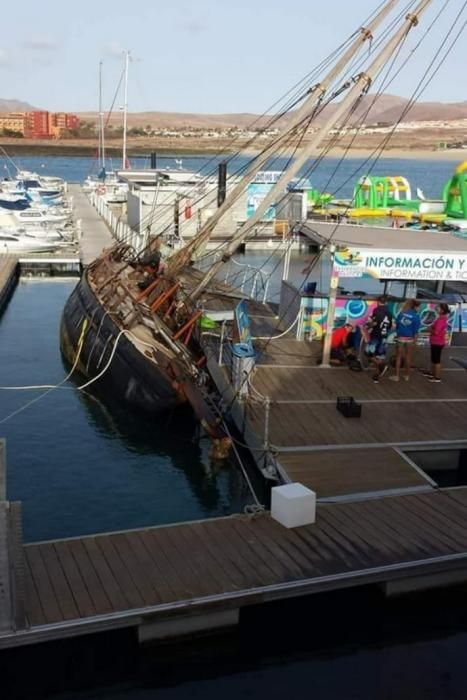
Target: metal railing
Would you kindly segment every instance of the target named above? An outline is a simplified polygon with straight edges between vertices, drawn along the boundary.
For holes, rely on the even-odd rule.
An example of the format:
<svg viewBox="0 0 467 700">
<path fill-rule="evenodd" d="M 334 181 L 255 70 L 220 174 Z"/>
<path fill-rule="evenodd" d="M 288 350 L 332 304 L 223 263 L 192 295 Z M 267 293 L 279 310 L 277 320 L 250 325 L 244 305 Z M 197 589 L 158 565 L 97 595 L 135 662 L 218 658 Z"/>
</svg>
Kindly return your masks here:
<svg viewBox="0 0 467 700">
<path fill-rule="evenodd" d="M 232 257 L 219 277 L 225 283 L 239 290 L 257 301 L 265 303 L 268 297 L 271 276 L 270 273 L 249 264 L 239 262 Z M 217 251 L 207 255 L 196 263 L 196 266 L 203 271 L 209 268 L 222 256 L 222 252 Z"/>
<path fill-rule="evenodd" d="M 121 216 L 116 214 L 102 196 L 96 192 L 90 192 L 88 195 L 91 203 L 100 215 L 107 223 L 113 235 L 118 242 L 123 242 L 131 245 L 136 252 L 139 253 L 146 248 L 148 241 L 148 236 L 146 232 L 141 233 L 131 228 L 128 224 Z"/>
</svg>

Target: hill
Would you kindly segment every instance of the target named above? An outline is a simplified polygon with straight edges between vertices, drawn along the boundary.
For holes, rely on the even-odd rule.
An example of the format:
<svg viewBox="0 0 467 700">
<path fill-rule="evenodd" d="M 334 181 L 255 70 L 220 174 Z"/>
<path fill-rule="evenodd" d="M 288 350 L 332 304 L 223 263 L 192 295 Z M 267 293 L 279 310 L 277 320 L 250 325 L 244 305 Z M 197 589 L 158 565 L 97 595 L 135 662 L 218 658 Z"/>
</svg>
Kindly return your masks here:
<svg viewBox="0 0 467 700">
<path fill-rule="evenodd" d="M 5 112 L 20 112 L 33 111 L 39 109 L 33 106 L 29 103 L 14 99 L 0 99 L 0 113 Z"/>
<path fill-rule="evenodd" d="M 235 127 L 244 128 L 264 123 L 271 118 L 250 113 L 220 114 L 206 114 L 149 111 L 137 113 L 129 113 L 128 118 L 129 126 L 143 128 L 150 125 L 152 129 L 165 128 L 182 129 L 186 127 L 207 129 Z M 354 123 L 362 121 L 366 123 L 386 122 L 393 123 L 397 121 L 409 104 L 409 99 L 386 94 L 377 96 L 369 94 L 363 96 L 350 121 Z M 467 101 L 457 103 L 419 102 L 411 106 L 403 117 L 403 121 L 451 121 L 461 119 L 467 119 Z M 317 123 L 323 123 L 336 109 L 337 103 L 325 107 L 316 119 Z M 82 120 L 97 121 L 97 112 L 83 112 L 78 115 Z M 110 121 L 112 125 L 121 124 L 122 118 L 121 113 L 112 114 Z M 290 118 L 290 114 L 278 121 L 278 127 Z"/>
</svg>

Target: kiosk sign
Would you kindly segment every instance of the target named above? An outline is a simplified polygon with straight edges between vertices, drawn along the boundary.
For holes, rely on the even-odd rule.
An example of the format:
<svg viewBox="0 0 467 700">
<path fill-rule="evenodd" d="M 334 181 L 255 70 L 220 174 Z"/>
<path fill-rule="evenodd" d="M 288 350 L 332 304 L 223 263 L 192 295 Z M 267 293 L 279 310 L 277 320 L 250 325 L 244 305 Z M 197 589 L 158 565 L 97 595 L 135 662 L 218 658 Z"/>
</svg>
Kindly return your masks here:
<svg viewBox="0 0 467 700">
<path fill-rule="evenodd" d="M 340 277 L 362 277 L 367 276 L 378 279 L 401 280 L 467 281 L 467 254 L 449 253 L 434 251 L 408 251 L 373 249 L 342 248 L 337 250 L 334 256 L 334 269 Z"/>
</svg>

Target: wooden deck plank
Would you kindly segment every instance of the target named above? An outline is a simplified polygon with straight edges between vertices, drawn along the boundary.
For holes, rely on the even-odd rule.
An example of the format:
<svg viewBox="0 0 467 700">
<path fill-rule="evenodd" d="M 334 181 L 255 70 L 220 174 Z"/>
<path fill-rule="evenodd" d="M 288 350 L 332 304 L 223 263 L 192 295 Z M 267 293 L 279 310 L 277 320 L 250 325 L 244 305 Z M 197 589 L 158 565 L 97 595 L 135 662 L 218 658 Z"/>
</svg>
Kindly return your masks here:
<svg viewBox="0 0 467 700">
<path fill-rule="evenodd" d="M 408 499 L 407 504 L 400 501 L 386 504 L 391 507 L 395 517 L 401 517 L 404 513 L 404 518 L 403 522 L 409 527 L 414 534 L 416 534 L 432 554 L 444 551 L 455 551 L 458 549 L 450 536 L 446 538 L 439 526 L 433 526 L 427 519 L 424 513 L 420 513 L 419 508 L 419 504 L 415 497 L 405 497 Z"/>
<path fill-rule="evenodd" d="M 429 482 L 394 449 L 389 447 L 369 450 L 356 448 L 344 450 L 326 450 L 310 452 L 282 453 L 279 459 L 281 465 L 291 481 L 299 482 L 315 491 L 320 499 L 344 495 L 421 486 L 429 486 Z"/>
<path fill-rule="evenodd" d="M 131 608 L 135 607 L 137 608 L 145 605 L 145 601 L 133 577 L 130 572 L 126 561 L 122 556 L 113 535 L 99 535 L 95 541 L 106 561 L 109 568 L 112 572 L 114 579 L 118 584 L 120 590 L 126 602 L 126 606 Z"/>
<path fill-rule="evenodd" d="M 449 498 L 447 508 L 449 517 L 460 529 L 464 528 L 467 518 L 467 503 L 462 500 L 464 487 L 458 489 L 454 488 L 448 492 Z M 437 505 L 435 502 L 434 506 L 435 512 L 437 509 Z"/>
<path fill-rule="evenodd" d="M 458 551 L 465 549 L 467 546 L 467 532 L 464 525 L 460 527 L 453 527 L 452 510 L 450 517 L 434 503 L 432 508 L 428 507 L 421 499 L 416 499 L 416 508 L 414 512 L 417 512 L 437 533 L 438 540 L 447 548 L 451 547 Z"/>
<path fill-rule="evenodd" d="M 377 531 L 381 533 L 382 538 L 387 538 L 387 542 L 395 541 L 398 548 L 397 547 L 396 551 L 406 552 L 406 560 L 415 557 L 416 553 L 421 551 L 426 554 L 430 552 L 421 541 L 405 528 L 397 522 L 392 511 L 384 508 L 384 502 L 389 499 L 379 499 L 378 506 L 378 511 L 379 517 L 375 519 L 375 512 L 373 507 L 372 509 L 373 502 L 367 501 L 362 501 L 357 504 L 345 504 L 350 506 L 349 510 L 354 509 L 356 517 L 366 517 L 369 528 L 373 527 Z"/>
<path fill-rule="evenodd" d="M 283 570 L 286 575 L 292 579 L 296 579 L 303 576 L 303 569 L 292 556 L 287 545 L 286 534 L 281 526 L 274 521 L 268 521 L 268 529 L 262 528 L 261 517 L 256 520 L 251 526 L 262 530 L 261 535 L 261 540 L 264 548 L 268 550 L 271 555 L 283 566 Z"/>
<path fill-rule="evenodd" d="M 33 548 L 25 547 L 25 556 L 28 562 L 37 593 L 39 597 L 46 622 L 51 623 L 63 621 L 63 616 L 61 611 L 47 570 L 42 559 L 40 550 L 37 546 Z"/>
<path fill-rule="evenodd" d="M 356 558 L 362 562 L 362 568 L 374 565 L 374 548 L 369 543 L 365 532 L 361 527 L 357 519 L 351 521 L 341 509 L 331 508 L 327 508 L 322 511 L 321 516 L 333 530 L 341 535 L 343 542 L 346 542 L 346 533 L 350 527 L 353 535 L 352 541 L 353 551 L 349 550 L 351 554 L 354 553 Z"/>
<path fill-rule="evenodd" d="M 157 595 L 161 602 L 168 602 L 176 598 L 176 592 L 169 584 L 164 575 L 164 573 L 156 563 L 145 545 L 144 539 L 141 532 L 130 532 L 123 535 L 140 562 Z"/>
<path fill-rule="evenodd" d="M 288 530 L 279 526 L 275 530 L 271 535 L 272 540 L 282 546 L 283 549 L 292 560 L 297 568 L 297 571 L 308 571 L 310 564 L 310 560 L 309 556 L 304 555 L 302 547 L 299 540 Z M 269 536 L 269 524 L 264 517 L 260 517 L 251 522 L 251 529 L 260 529 L 263 541 L 265 536 Z"/>
<path fill-rule="evenodd" d="M 46 618 L 30 567 L 26 556 L 24 559 L 25 587 L 26 618 L 31 626 L 46 624 Z"/>
<path fill-rule="evenodd" d="M 336 553 L 338 551 L 348 568 L 362 568 L 362 554 L 355 545 L 355 540 L 351 541 L 341 532 L 339 526 L 336 527 L 329 516 L 327 511 L 323 511 L 320 524 L 320 531 L 322 535 L 326 535 L 328 543 L 334 545 Z"/>
<path fill-rule="evenodd" d="M 67 556 L 67 571 L 72 566 L 69 575 L 69 579 L 70 583 L 74 582 L 76 575 L 76 570 L 78 570 L 83 581 L 86 591 L 79 590 L 78 594 L 83 606 L 93 607 L 96 612 L 98 611 L 102 614 L 108 613 L 113 611 L 113 607 L 92 564 L 82 540 L 75 539 L 66 541 L 66 547 L 62 549 L 64 557 L 67 552 L 71 555 L 72 561 Z M 90 600 L 89 602 L 86 597 L 86 592 Z"/>
<path fill-rule="evenodd" d="M 147 529 L 138 534 L 156 569 L 161 574 L 158 577 L 158 590 L 161 590 L 161 586 L 165 586 L 170 592 L 169 599 L 178 599 L 183 591 L 184 597 L 186 594 L 183 582 L 177 572 L 173 567 L 171 563 L 167 558 L 155 539 L 151 534 L 151 530 Z"/>
<path fill-rule="evenodd" d="M 207 550 L 217 559 L 222 570 L 225 584 L 227 586 L 231 585 L 234 590 L 241 590 L 245 585 L 245 579 L 238 566 L 238 556 L 233 561 L 229 555 L 230 549 L 227 555 L 222 542 L 219 543 L 217 537 L 212 536 L 204 523 L 192 523 L 193 530 L 202 541 Z M 233 537 L 235 536 L 236 526 L 235 520 L 232 524 Z"/>
<path fill-rule="evenodd" d="M 152 549 L 151 554 L 156 561 L 159 561 L 166 571 L 170 572 L 171 578 L 171 584 L 176 585 L 176 594 L 178 598 L 191 598 L 196 594 L 194 578 L 186 562 L 185 558 L 179 556 L 168 538 L 161 534 L 159 529 L 147 530 L 148 540 L 148 545 L 152 540 Z"/>
<path fill-rule="evenodd" d="M 71 543 L 67 541 L 59 541 L 53 545 L 65 576 L 80 614 L 83 618 L 95 614 L 100 609 L 95 606 L 89 590 L 90 584 L 85 575 L 87 570 L 77 563 L 72 551 Z"/>
<path fill-rule="evenodd" d="M 382 517 L 391 528 L 399 532 L 405 540 L 412 541 L 416 548 L 423 551 L 429 556 L 433 556 L 438 549 L 437 543 L 425 534 L 425 528 L 423 523 L 416 517 L 412 518 L 409 509 L 405 508 L 399 509 L 398 498 L 392 499 L 384 499 L 379 505 L 379 511 Z M 364 504 L 368 510 L 368 504 Z"/>
<path fill-rule="evenodd" d="M 171 530 L 169 539 L 171 539 L 172 543 L 181 556 L 186 556 L 186 552 L 191 553 L 188 560 L 193 576 L 198 579 L 204 592 L 208 595 L 212 593 L 221 593 L 223 589 L 216 575 L 218 568 L 216 560 L 208 556 L 200 541 L 194 534 L 190 528 L 180 526 Z"/>
<path fill-rule="evenodd" d="M 148 572 L 138 556 L 137 552 L 130 544 L 127 537 L 123 534 L 113 534 L 112 539 L 113 545 L 126 567 L 134 585 L 137 589 L 145 606 L 157 604 L 161 599 L 153 585 L 151 579 L 148 575 Z"/>
<path fill-rule="evenodd" d="M 345 508 L 338 508 L 341 517 L 349 517 L 350 525 L 355 521 L 360 523 L 362 528 L 365 532 L 365 537 L 371 541 L 375 552 L 381 551 L 387 556 L 391 558 L 397 556 L 406 559 L 412 556 L 414 549 L 412 543 L 402 539 L 400 533 L 388 524 L 381 518 L 377 519 L 376 522 L 372 512 L 363 507 L 362 502 L 356 503 L 347 503 Z"/>
<path fill-rule="evenodd" d="M 217 557 L 213 556 L 211 550 L 206 547 L 202 539 L 197 532 L 191 528 L 179 527 L 179 534 L 185 539 L 186 544 L 189 548 L 197 568 L 197 575 L 206 578 L 207 582 L 211 585 L 213 590 L 219 593 L 225 591 L 225 586 L 231 584 L 226 577 Z"/>
<path fill-rule="evenodd" d="M 244 581 L 244 586 L 256 586 L 261 585 L 261 581 L 274 581 L 283 574 L 283 568 L 277 563 L 271 560 L 267 551 L 261 545 L 256 551 L 256 558 L 252 553 L 257 542 L 257 537 L 249 526 L 249 520 L 246 524 L 240 519 L 235 518 L 231 524 L 229 520 L 228 526 L 219 528 L 213 523 L 206 523 L 205 527 L 212 538 L 216 539 L 217 543 L 222 547 L 231 563 L 237 567 L 241 574 Z M 221 526 L 222 522 L 218 521 Z"/>
<path fill-rule="evenodd" d="M 83 538 L 83 543 L 91 563 L 94 568 L 99 579 L 114 610 L 114 611 L 126 609 L 128 606 L 128 602 L 115 579 L 111 569 L 102 553 L 101 549 L 97 544 L 95 538 L 91 537 Z"/>
<path fill-rule="evenodd" d="M 54 592 L 63 617 L 63 619 L 72 619 L 80 616 L 72 591 L 62 569 L 61 563 L 58 558 L 56 551 L 53 545 L 44 544 L 40 546 L 40 553 L 45 567 L 48 571 Z"/>
<path fill-rule="evenodd" d="M 435 403 L 428 401 L 423 403 L 385 403 L 373 404 L 369 407 L 364 405 L 361 418 L 344 418 L 332 404 L 300 404 L 287 406 L 286 421 L 284 417 L 284 407 L 272 404 L 270 408 L 270 441 L 280 452 L 282 448 L 310 445 L 316 446 L 388 443 L 396 445 L 411 442 L 426 442 L 466 440 L 467 402 L 451 404 L 447 402 Z M 252 427 L 260 437 L 264 434 L 264 408 L 256 405 L 249 415 Z"/>
</svg>

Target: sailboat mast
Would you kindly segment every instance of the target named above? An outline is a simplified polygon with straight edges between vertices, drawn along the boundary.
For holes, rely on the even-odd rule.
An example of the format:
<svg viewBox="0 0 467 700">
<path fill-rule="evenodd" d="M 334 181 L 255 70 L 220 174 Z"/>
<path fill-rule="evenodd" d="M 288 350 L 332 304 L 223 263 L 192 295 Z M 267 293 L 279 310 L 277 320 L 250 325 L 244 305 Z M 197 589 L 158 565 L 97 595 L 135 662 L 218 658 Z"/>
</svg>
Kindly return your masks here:
<svg viewBox="0 0 467 700">
<path fill-rule="evenodd" d="M 259 170 L 265 165 L 267 161 L 282 145 L 286 143 L 297 128 L 319 103 L 329 87 L 344 69 L 366 41 L 371 41 L 375 30 L 392 10 L 397 6 L 400 0 L 388 0 L 367 27 L 362 27 L 355 41 L 350 45 L 341 58 L 323 79 L 309 90 L 309 95 L 299 109 L 294 113 L 287 129 L 281 134 L 255 158 L 246 170 L 241 179 L 228 195 L 224 202 L 210 218 L 188 245 L 179 253 L 171 257 L 171 268 L 182 266 L 190 259 L 193 250 L 208 240 L 214 228 L 225 213 L 241 195 Z"/>
<path fill-rule="evenodd" d="M 101 60 L 99 63 L 99 153 L 98 155 L 101 168 L 105 168 L 105 156 L 104 133 L 104 114 L 103 110 L 102 89 L 102 73 L 103 63 Z"/>
<path fill-rule="evenodd" d="M 124 55 L 124 93 L 123 116 L 123 137 L 122 160 L 122 168 L 123 170 L 127 169 L 127 122 L 128 100 L 128 76 L 129 60 L 130 52 L 127 50 Z"/>
<path fill-rule="evenodd" d="M 348 111 L 356 99 L 363 91 L 368 89 L 381 68 L 388 60 L 413 27 L 417 25 L 419 18 L 433 0 L 421 0 L 414 12 L 407 15 L 404 22 L 400 28 L 386 44 L 376 58 L 366 70 L 360 74 L 355 83 L 346 96 L 337 106 L 335 113 L 326 122 L 321 129 L 307 144 L 302 147 L 300 154 L 283 174 L 267 195 L 260 203 L 254 213 L 232 238 L 221 259 L 212 265 L 191 295 L 193 301 L 198 297 L 221 268 L 230 258 L 255 226 L 262 218 L 267 209 L 280 197 L 289 181 L 297 174 L 321 142 L 333 127 Z"/>
</svg>

